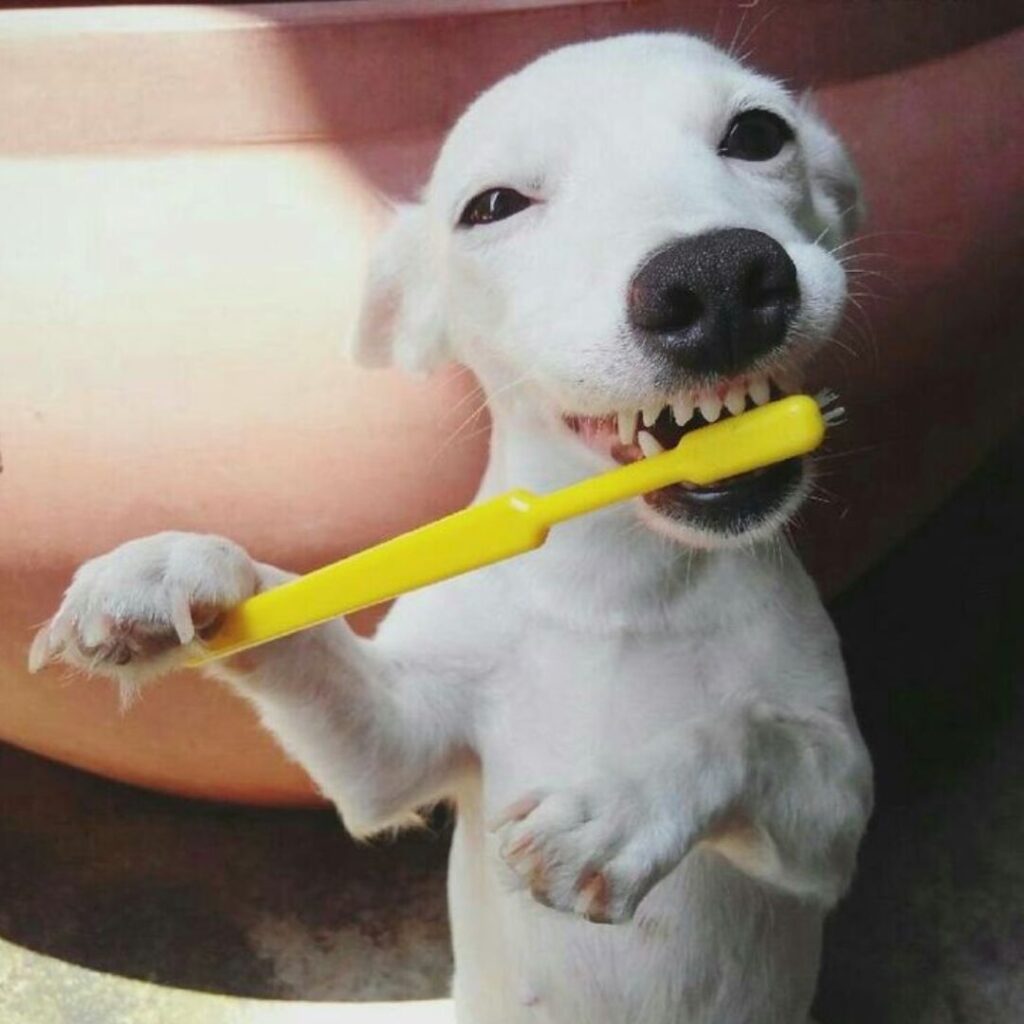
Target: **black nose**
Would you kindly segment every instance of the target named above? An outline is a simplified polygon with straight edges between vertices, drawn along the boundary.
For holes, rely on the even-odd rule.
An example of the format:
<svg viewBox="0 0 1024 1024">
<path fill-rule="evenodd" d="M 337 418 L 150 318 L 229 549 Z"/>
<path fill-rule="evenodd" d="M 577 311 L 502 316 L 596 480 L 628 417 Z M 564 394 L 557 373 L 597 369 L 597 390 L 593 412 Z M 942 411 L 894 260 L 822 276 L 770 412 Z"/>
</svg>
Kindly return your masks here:
<svg viewBox="0 0 1024 1024">
<path fill-rule="evenodd" d="M 783 247 L 767 234 L 747 229 L 723 229 L 681 240 L 657 251 L 641 266 L 631 282 L 628 297 L 628 316 L 643 342 L 669 359 L 675 365 L 696 375 L 731 375 L 748 367 L 756 358 L 779 345 L 800 304 L 796 268 Z"/>
</svg>

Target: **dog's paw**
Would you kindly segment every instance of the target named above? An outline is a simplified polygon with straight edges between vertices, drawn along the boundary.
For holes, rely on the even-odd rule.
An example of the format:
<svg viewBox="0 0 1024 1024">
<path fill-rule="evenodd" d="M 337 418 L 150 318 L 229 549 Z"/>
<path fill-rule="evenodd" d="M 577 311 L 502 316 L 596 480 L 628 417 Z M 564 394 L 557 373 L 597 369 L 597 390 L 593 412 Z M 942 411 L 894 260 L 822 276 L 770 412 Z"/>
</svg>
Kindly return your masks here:
<svg viewBox="0 0 1024 1024">
<path fill-rule="evenodd" d="M 255 592 L 257 581 L 255 566 L 245 550 L 222 537 L 168 532 L 129 542 L 80 566 L 55 616 L 37 632 L 29 653 L 29 668 L 33 673 L 54 660 L 112 677 L 127 684 L 171 670 L 187 657 L 189 645 L 214 631 L 223 612 Z"/>
<path fill-rule="evenodd" d="M 528 890 L 539 903 L 599 923 L 618 923 L 630 920 L 648 891 L 683 858 L 690 842 L 681 811 L 676 819 L 657 807 L 639 782 L 616 781 L 546 793 L 537 791 L 515 802 L 501 814 L 492 827 L 498 834 L 499 854 L 510 871 L 514 885 Z"/>
</svg>

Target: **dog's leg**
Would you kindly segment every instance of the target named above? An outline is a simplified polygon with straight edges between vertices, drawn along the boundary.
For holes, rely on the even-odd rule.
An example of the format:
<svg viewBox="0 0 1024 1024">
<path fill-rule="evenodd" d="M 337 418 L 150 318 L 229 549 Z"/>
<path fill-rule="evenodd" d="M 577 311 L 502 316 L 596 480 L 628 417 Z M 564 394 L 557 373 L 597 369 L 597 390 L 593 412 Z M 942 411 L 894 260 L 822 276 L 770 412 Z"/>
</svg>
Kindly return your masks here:
<svg viewBox="0 0 1024 1024">
<path fill-rule="evenodd" d="M 724 758 L 733 757 L 732 769 L 739 783 L 730 802 L 711 821 L 701 840 L 745 872 L 771 885 L 830 909 L 846 891 L 854 870 L 857 849 L 871 813 L 873 797 L 871 760 L 848 710 L 842 717 L 815 709 L 804 710 L 760 700 L 743 713 L 737 726 L 745 744 L 742 752 L 723 750 Z"/>
<path fill-rule="evenodd" d="M 443 658 L 397 648 L 386 637 L 372 641 L 357 637 L 341 619 L 209 666 L 208 671 L 226 681 L 256 706 L 264 723 L 291 756 L 305 767 L 322 792 L 337 805 L 350 831 L 359 836 L 414 820 L 415 809 L 451 794 L 453 780 L 473 761 L 466 735 L 471 714 L 465 676 L 445 666 Z M 280 570 L 258 566 L 264 584 L 275 585 L 288 578 Z"/>
<path fill-rule="evenodd" d="M 468 717 L 463 706 L 466 690 L 434 660 L 429 665 L 357 637 L 339 620 L 212 664 L 207 671 L 227 681 L 256 705 L 264 722 L 341 811 L 350 830 L 361 834 L 403 821 L 417 806 L 439 797 L 468 755 L 460 733 Z M 55 618 L 37 635 L 29 661 L 35 669 L 54 658 L 116 679 L 130 687 L 180 666 L 196 649 L 194 641 L 207 628 L 213 628 L 220 613 L 254 593 L 287 581 L 289 574 L 255 562 L 237 545 L 218 537 L 168 533 L 133 541 L 80 567 Z"/>
<path fill-rule="evenodd" d="M 848 885 L 858 843 L 871 808 L 870 764 L 858 735 L 847 723 L 824 713 L 796 713 L 776 705 L 760 702 L 700 720 L 630 757 L 630 770 L 574 788 L 526 794 L 496 819 L 501 855 L 519 885 L 530 890 L 540 902 L 598 921 L 627 921 L 650 889 L 699 843 L 716 849 L 743 871 L 772 885 L 829 907 Z"/>
</svg>

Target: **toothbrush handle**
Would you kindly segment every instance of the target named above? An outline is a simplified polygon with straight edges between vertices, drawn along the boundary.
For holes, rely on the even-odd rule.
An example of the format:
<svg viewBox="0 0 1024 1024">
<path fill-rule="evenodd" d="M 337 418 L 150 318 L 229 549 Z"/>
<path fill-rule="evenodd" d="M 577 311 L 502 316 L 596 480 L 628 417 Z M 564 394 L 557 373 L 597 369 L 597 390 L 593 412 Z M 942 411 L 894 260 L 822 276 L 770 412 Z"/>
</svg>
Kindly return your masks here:
<svg viewBox="0 0 1024 1024">
<path fill-rule="evenodd" d="M 252 597 L 229 611 L 216 634 L 205 642 L 203 651 L 188 663 L 193 667 L 296 632 L 336 617 L 383 602 L 413 590 L 534 549 L 545 542 L 550 523 L 539 510 L 537 496 L 526 490 L 512 490 L 481 504 L 460 511 L 334 563 L 288 583 Z"/>
<path fill-rule="evenodd" d="M 228 612 L 221 627 L 191 664 L 196 665 L 246 649 L 457 575 L 540 547 L 553 524 L 684 479 L 702 484 L 814 450 L 823 438 L 825 426 L 816 402 L 806 396 L 793 396 L 687 434 L 675 449 L 541 496 L 516 489 L 349 557 L 282 586 L 253 597 Z"/>
</svg>

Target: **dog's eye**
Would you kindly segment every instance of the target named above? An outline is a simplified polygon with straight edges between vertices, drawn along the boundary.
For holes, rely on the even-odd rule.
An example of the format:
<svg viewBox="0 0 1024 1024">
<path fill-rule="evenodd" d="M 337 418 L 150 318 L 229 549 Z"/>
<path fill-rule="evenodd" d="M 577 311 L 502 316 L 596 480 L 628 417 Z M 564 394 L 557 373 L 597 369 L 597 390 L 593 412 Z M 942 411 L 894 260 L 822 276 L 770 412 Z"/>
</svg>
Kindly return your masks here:
<svg viewBox="0 0 1024 1024">
<path fill-rule="evenodd" d="M 726 157 L 750 161 L 766 161 L 776 156 L 793 137 L 793 130 L 782 118 L 766 110 L 756 109 L 740 113 L 732 121 L 719 147 L 719 153 Z"/>
<path fill-rule="evenodd" d="M 498 187 L 482 192 L 469 201 L 463 210 L 459 220 L 459 226 L 471 227 L 503 220 L 521 211 L 532 204 L 530 199 L 513 189 L 505 187 Z"/>
</svg>

